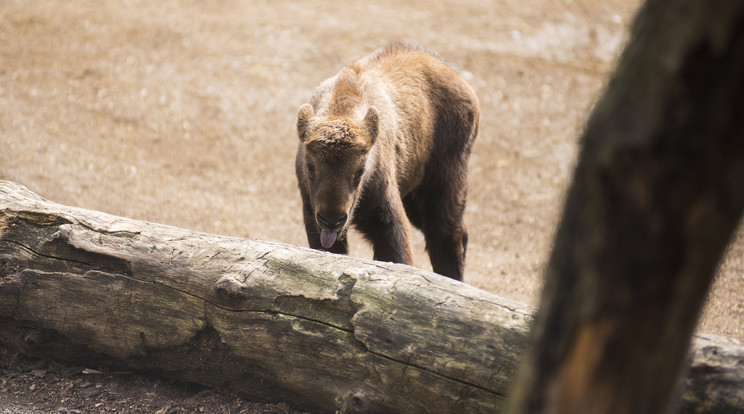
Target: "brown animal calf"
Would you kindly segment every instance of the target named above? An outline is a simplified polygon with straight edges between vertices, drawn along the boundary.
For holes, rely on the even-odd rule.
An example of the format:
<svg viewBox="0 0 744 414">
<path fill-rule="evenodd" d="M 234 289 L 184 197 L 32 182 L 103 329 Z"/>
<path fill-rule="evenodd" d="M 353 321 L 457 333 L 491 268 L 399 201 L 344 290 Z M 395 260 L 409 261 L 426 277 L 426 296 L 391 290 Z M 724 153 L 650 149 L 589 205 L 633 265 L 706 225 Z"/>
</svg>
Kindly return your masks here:
<svg viewBox="0 0 744 414">
<path fill-rule="evenodd" d="M 419 48 L 401 44 L 391 44 L 358 61 L 353 62 L 317 88 L 310 103 L 300 107 L 296 126 L 300 140 L 296 161 L 296 172 L 303 205 L 304 222 L 310 247 L 344 254 L 348 252 L 346 232 L 351 223 L 373 244 L 375 260 L 412 264 L 411 224 L 422 230 L 434 271 L 462 281 L 468 236 L 462 219 L 466 198 L 468 157 L 478 129 L 480 110 L 478 99 L 470 86 L 438 56 Z"/>
</svg>

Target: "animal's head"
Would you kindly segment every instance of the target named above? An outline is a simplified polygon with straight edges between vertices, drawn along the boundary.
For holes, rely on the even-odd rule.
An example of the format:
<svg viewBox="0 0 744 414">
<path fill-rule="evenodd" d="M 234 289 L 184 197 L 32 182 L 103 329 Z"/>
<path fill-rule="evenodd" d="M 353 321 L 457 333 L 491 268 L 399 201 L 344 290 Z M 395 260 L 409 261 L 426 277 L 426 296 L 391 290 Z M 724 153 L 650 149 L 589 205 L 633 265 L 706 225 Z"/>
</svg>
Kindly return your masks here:
<svg viewBox="0 0 744 414">
<path fill-rule="evenodd" d="M 376 108 L 370 107 L 363 119 L 357 120 L 344 116 L 316 116 L 311 105 L 306 104 L 298 111 L 297 129 L 301 147 L 297 161 L 297 170 L 301 185 L 305 186 L 312 207 L 316 225 L 320 233 L 321 245 L 326 248 L 330 248 L 349 223 L 364 183 L 370 172 L 370 166 L 374 164 L 370 152 L 378 135 L 379 125 L 379 116 Z"/>
</svg>

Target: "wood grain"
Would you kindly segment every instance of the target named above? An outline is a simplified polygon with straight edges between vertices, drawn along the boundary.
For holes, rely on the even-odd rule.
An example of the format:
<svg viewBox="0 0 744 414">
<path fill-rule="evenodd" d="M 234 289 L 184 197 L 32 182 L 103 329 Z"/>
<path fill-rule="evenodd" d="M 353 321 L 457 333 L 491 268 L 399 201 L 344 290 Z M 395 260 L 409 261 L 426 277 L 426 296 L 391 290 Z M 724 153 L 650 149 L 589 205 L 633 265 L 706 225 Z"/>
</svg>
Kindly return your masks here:
<svg viewBox="0 0 744 414">
<path fill-rule="evenodd" d="M 105 366 L 154 372 L 258 400 L 289 402 L 293 407 L 314 412 L 460 413 L 501 412 L 525 342 L 534 312 L 528 307 L 438 275 L 407 266 L 360 260 L 287 245 L 213 235 L 61 205 L 43 199 L 15 183 L 0 180 L 0 342 L 29 355 L 71 361 L 95 368 Z M 744 361 L 742 347 L 734 342 L 708 337 L 694 356 L 685 403 L 691 407 L 716 407 L 704 413 L 744 408 L 740 382 Z"/>
</svg>

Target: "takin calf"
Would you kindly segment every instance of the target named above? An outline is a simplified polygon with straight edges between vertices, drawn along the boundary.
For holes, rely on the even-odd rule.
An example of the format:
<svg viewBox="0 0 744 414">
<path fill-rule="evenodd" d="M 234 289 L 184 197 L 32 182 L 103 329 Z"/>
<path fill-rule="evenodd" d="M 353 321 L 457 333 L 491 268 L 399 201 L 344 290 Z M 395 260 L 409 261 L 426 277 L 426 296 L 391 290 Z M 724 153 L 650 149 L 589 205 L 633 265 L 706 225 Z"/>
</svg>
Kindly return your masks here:
<svg viewBox="0 0 744 414">
<path fill-rule="evenodd" d="M 317 88 L 310 102 L 299 109 L 296 128 L 300 140 L 295 166 L 303 207 L 304 223 L 310 247 L 343 254 L 348 253 L 347 230 L 352 223 L 373 245 L 375 260 L 412 264 L 411 224 L 422 231 L 434 272 L 462 281 L 468 236 L 463 220 L 467 188 L 467 167 L 472 145 L 477 134 L 480 115 L 479 102 L 473 90 L 448 64 L 435 54 L 416 47 L 400 44 L 391 44 L 358 61 L 354 61 Z"/>
</svg>

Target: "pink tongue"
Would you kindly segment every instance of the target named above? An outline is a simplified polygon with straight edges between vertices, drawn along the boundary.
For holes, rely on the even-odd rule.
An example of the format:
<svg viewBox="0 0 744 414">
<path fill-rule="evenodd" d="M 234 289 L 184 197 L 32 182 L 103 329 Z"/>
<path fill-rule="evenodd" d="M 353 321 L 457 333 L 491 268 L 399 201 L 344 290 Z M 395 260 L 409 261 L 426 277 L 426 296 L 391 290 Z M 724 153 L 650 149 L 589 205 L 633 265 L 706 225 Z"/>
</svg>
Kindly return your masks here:
<svg viewBox="0 0 744 414">
<path fill-rule="evenodd" d="M 321 230 L 320 238 L 322 246 L 327 249 L 331 247 L 334 243 L 337 237 L 337 233 L 335 232 L 330 232 L 323 230 Z"/>
</svg>

